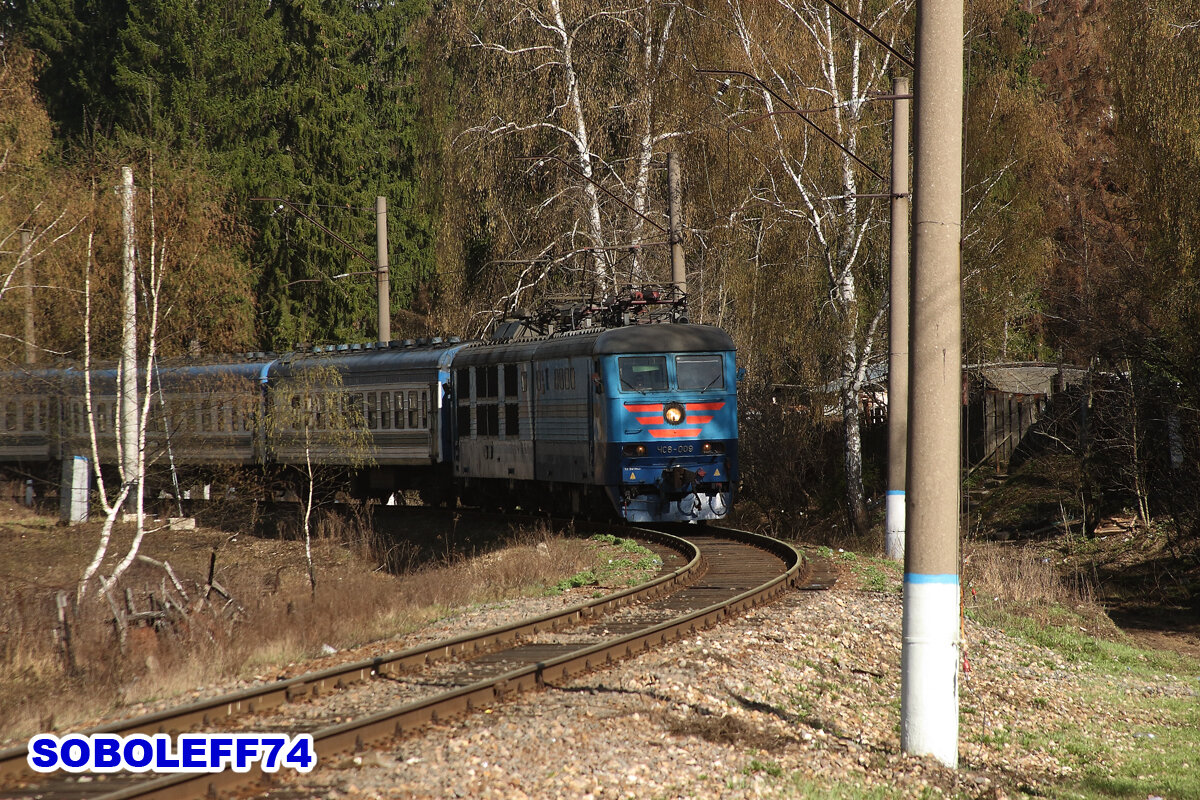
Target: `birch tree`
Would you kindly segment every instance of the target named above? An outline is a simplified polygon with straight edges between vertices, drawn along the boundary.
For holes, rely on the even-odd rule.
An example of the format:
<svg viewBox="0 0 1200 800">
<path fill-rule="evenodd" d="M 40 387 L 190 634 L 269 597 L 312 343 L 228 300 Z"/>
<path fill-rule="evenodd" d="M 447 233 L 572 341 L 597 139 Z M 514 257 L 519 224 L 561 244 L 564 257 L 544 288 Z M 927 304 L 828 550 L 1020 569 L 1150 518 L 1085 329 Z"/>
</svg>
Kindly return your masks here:
<svg viewBox="0 0 1200 800">
<path fill-rule="evenodd" d="M 87 596 L 91 580 L 96 576 L 108 553 L 113 528 L 132 491 L 136 499 L 134 536 L 124 556 L 113 568 L 109 576 L 100 575 L 100 588 L 108 595 L 137 557 L 146 529 L 144 488 L 147 468 L 146 437 L 147 425 L 154 401 L 152 377 L 155 371 L 164 270 L 168 255 L 168 241 L 159 239 L 154 208 L 154 193 L 151 187 L 148 197 L 150 208 L 150 228 L 147 269 L 143 284 L 147 301 L 148 328 L 145 338 L 145 367 L 141 370 L 140 405 L 135 419 L 137 451 L 136 457 L 128 460 L 120 456 L 121 444 L 125 440 L 121 415 L 114 415 L 113 437 L 118 455 L 116 462 L 120 484 L 112 496 L 105 482 L 93 393 L 91 310 L 92 236 L 89 236 L 85 274 L 84 357 L 85 406 L 93 476 L 105 517 L 96 551 L 80 579 L 76 593 L 77 603 Z M 113 393 L 120 392 L 118 380 Z M 152 170 L 149 184 L 154 187 Z"/>
<path fill-rule="evenodd" d="M 503 244 L 514 255 L 536 255 L 541 268 L 526 268 L 504 298 L 512 306 L 532 285 L 566 269 L 584 270 L 582 282 L 603 296 L 623 283 L 647 280 L 653 272 L 643 250 L 650 242 L 665 242 L 665 207 L 655 208 L 657 158 L 686 132 L 679 101 L 679 29 L 686 13 L 681 5 L 660 0 L 609 0 L 598 5 L 577 0 L 549 0 L 543 3 L 508 0 L 484 6 L 464 26 L 463 36 L 474 55 L 479 77 L 490 86 L 483 103 L 457 140 L 459 147 L 473 154 L 498 148 L 502 153 L 487 165 L 498 172 L 509 172 L 508 159 L 522 159 L 510 179 L 528 187 L 528 219 L 540 220 L 541 236 L 524 241 L 518 231 Z"/>
<path fill-rule="evenodd" d="M 95 553 L 81 577 L 75 593 L 79 602 L 87 598 L 98 575 L 102 592 L 109 593 L 135 560 L 147 532 L 143 493 L 136 491 L 137 507 L 129 510 L 131 489 L 147 484 L 147 477 L 163 453 L 147 448 L 147 433 L 152 414 L 162 415 L 158 363 L 164 342 L 180 344 L 205 337 L 205 331 L 236 336 L 240 285 L 219 252 L 226 215 L 209 204 L 210 197 L 196 181 L 186 182 L 171 174 L 164 178 L 151 152 L 134 172 L 146 176 L 135 192 L 135 262 L 138 299 L 138 400 L 135 423 L 137 457 L 127 470 L 119 453 L 124 439 L 119 419 L 100 418 L 97 407 L 118 393 L 111 371 L 95 370 L 96 360 L 112 356 L 118 293 L 111 290 L 119 272 L 111 262 L 118 260 L 116 211 L 110 204 L 116 193 L 92 199 L 91 231 L 86 238 L 81 297 L 82 342 L 71 342 L 72 353 L 82 351 L 86 440 L 98 500 L 105 517 Z M 126 509 L 134 513 L 136 527 L 129 548 L 122 554 L 112 553 L 112 528 Z M 62 304 L 68 313 L 74 302 Z M 120 483 L 111 485 L 114 473 Z M 215 329 L 225 325 L 224 334 Z"/>
<path fill-rule="evenodd" d="M 315 593 L 317 581 L 312 546 L 313 518 L 320 502 L 337 487 L 345 485 L 348 472 L 372 464 L 372 440 L 364 413 L 362 394 L 345 390 L 340 372 L 333 364 L 317 361 L 297 366 L 272 389 L 273 401 L 264 424 L 268 440 L 276 442 L 276 451 L 271 455 L 299 480 L 301 495 L 301 529 L 305 544 L 306 565 L 311 591 Z"/>
<path fill-rule="evenodd" d="M 723 100 L 731 122 L 752 127 L 753 147 L 763 168 L 763 179 L 749 189 L 752 200 L 793 221 L 806 245 L 798 271 L 818 267 L 824 276 L 823 314 L 834 337 L 828 374 L 838 393 L 842 425 L 846 509 L 854 531 L 866 531 L 859 401 L 872 361 L 885 355 L 879 351 L 887 307 L 887 252 L 882 237 L 889 213 L 886 201 L 862 199 L 860 194 L 886 195 L 888 105 L 871 103 L 872 94 L 887 91 L 894 59 L 891 53 L 837 15 L 827 4 L 813 0 L 778 0 L 770 5 L 727 0 L 725 11 L 732 47 L 728 57 L 745 76 L 730 74 L 737 90 Z M 859 0 L 847 10 L 894 46 L 907 33 L 911 0 L 892 0 L 882 3 Z"/>
</svg>

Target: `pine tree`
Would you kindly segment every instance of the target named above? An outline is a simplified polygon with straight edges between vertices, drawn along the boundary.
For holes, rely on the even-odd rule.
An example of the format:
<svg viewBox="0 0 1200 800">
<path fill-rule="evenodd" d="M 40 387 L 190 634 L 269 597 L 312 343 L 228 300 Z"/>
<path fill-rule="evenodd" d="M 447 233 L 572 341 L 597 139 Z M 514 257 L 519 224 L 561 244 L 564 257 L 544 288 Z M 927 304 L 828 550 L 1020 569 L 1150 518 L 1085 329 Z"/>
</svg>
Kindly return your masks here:
<svg viewBox="0 0 1200 800">
<path fill-rule="evenodd" d="M 359 340 L 375 336 L 375 280 L 371 273 L 334 281 L 336 274 L 372 271 L 374 254 L 374 200 L 377 195 L 388 197 L 390 253 L 393 307 L 406 305 L 418 283 L 428 280 L 431 270 L 431 220 L 419 209 L 416 170 L 416 91 L 409 77 L 417 55 L 410 33 L 426 10 L 420 2 L 333 8 L 308 0 L 272 4 L 280 19 L 286 51 L 274 79 L 280 90 L 271 124 L 285 157 L 275 181 L 261 184 L 262 195 L 286 197 L 367 256 L 364 260 L 309 221 L 277 208 L 267 210 L 256 255 L 263 259 L 259 296 L 275 343 L 284 345 L 290 340 Z"/>
<path fill-rule="evenodd" d="M 110 133 L 113 119 L 115 88 L 112 81 L 111 65 L 116 50 L 118 34 L 127 14 L 127 3 L 123 0 L 16 0 L 0 5 L 0 26 L 43 55 L 44 63 L 37 86 L 50 114 L 64 133 L 76 137 Z"/>
</svg>

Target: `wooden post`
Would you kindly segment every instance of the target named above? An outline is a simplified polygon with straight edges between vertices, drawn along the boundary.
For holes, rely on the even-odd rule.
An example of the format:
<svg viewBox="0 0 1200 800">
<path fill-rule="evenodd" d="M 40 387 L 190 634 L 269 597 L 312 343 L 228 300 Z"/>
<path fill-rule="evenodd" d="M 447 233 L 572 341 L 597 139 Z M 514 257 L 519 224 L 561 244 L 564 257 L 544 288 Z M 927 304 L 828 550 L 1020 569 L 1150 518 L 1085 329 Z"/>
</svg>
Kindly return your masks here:
<svg viewBox="0 0 1200 800">
<path fill-rule="evenodd" d="M 59 643 L 65 667 L 69 674 L 74 674 L 77 670 L 73 649 L 72 636 L 66 611 L 68 604 L 67 593 L 61 590 L 57 592 L 55 600 L 56 604 L 57 628 L 56 633 Z"/>
<path fill-rule="evenodd" d="M 23 267 L 23 278 L 25 286 L 24 337 L 25 364 L 34 364 L 37 360 L 37 353 L 34 320 L 34 286 L 32 260 L 29 253 L 31 240 L 31 233 L 26 230 L 20 230 L 20 257 Z"/>
<path fill-rule="evenodd" d="M 376 255 L 377 285 L 377 342 L 390 342 L 390 279 L 388 249 L 387 218 L 387 202 L 385 197 L 377 195 L 376 202 L 377 228 Z"/>
</svg>

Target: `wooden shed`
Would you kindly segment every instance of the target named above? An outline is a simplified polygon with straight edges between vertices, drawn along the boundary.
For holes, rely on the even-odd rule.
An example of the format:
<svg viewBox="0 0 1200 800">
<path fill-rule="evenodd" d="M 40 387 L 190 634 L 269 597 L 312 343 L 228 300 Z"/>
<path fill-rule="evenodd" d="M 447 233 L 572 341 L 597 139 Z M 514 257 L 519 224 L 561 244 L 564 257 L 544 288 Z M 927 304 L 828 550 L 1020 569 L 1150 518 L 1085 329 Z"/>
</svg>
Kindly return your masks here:
<svg viewBox="0 0 1200 800">
<path fill-rule="evenodd" d="M 967 413 L 967 450 L 971 468 L 988 463 L 999 473 L 1005 472 L 1016 448 L 1045 411 L 1047 404 L 1054 395 L 1082 384 L 1086 370 L 1080 367 L 1036 362 L 974 364 L 966 368 L 969 397 Z"/>
</svg>

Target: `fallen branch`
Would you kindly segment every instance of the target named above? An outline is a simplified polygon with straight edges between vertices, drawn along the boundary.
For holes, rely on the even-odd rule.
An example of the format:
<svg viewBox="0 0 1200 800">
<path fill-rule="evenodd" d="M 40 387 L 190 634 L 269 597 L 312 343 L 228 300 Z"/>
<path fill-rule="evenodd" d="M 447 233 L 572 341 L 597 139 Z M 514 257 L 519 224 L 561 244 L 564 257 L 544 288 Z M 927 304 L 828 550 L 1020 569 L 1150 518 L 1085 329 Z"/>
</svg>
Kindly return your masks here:
<svg viewBox="0 0 1200 800">
<path fill-rule="evenodd" d="M 175 588 L 181 596 L 186 604 L 190 600 L 181 583 L 174 572 L 168 561 L 158 561 L 150 557 L 140 554 L 136 557 L 143 562 L 165 570 L 172 581 Z M 211 579 L 211 565 L 210 567 L 210 581 Z M 215 551 L 213 557 L 215 560 Z"/>
</svg>

